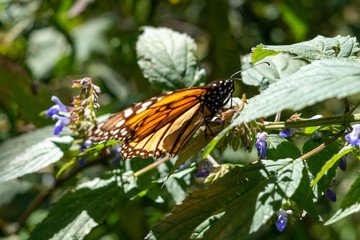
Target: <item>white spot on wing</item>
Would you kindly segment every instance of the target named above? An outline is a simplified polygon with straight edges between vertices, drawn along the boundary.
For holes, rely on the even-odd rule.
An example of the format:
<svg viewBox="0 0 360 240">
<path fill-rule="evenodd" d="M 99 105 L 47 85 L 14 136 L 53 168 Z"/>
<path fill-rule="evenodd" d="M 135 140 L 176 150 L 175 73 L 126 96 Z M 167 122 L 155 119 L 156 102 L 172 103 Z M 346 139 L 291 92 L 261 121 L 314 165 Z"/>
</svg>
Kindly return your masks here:
<svg viewBox="0 0 360 240">
<path fill-rule="evenodd" d="M 124 114 L 125 118 L 129 117 L 133 112 L 134 111 L 130 108 L 129 108 L 125 110 Z"/>
<path fill-rule="evenodd" d="M 142 108 L 146 108 L 145 109 L 150 105 L 153 103 L 150 101 L 148 101 L 142 104 Z"/>
<path fill-rule="evenodd" d="M 145 110 L 147 109 L 143 107 L 139 109 L 136 111 L 136 114 L 138 114 L 144 111 Z"/>
<path fill-rule="evenodd" d="M 123 125 L 125 122 L 124 118 L 123 120 L 119 121 L 115 126 L 115 127 L 119 127 Z"/>
</svg>

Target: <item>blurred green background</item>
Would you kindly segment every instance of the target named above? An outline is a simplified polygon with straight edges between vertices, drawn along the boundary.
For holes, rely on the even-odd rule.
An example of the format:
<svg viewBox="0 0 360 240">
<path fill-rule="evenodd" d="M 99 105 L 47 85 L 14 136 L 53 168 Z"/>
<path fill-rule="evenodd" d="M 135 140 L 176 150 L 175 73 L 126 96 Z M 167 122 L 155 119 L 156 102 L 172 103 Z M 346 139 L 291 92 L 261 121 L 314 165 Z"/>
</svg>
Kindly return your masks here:
<svg viewBox="0 0 360 240">
<path fill-rule="evenodd" d="M 0 143 L 9 138 L 42 126 L 54 124 L 52 120 L 40 117 L 40 113 L 54 104 L 50 101 L 51 95 L 57 95 L 66 105 L 70 105 L 73 96 L 78 94 L 71 88 L 72 80 L 91 76 L 102 89 L 100 114 L 117 111 L 129 105 L 160 93 L 160 91 L 149 84 L 138 67 L 135 48 L 142 26 L 168 27 L 174 30 L 187 33 L 194 38 L 198 46 L 197 53 L 200 67 L 205 69 L 207 73 L 206 82 L 227 78 L 240 68 L 240 56 L 250 52 L 259 43 L 270 45 L 290 44 L 311 39 L 319 35 L 330 37 L 341 35 L 357 36 L 360 31 L 360 2 L 337 0 L 324 1 L 316 0 L 287 1 L 230 0 L 226 1 L 186 0 L 137 0 L 109 1 L 79 0 L 75 1 L 65 0 L 29 0 L 7 1 L 0 1 Z M 327 228 L 307 217 L 303 220 L 289 227 L 281 234 L 272 226 L 269 231 L 261 232 L 258 237 L 273 239 L 341 239 L 352 240 L 360 236 L 360 215 L 354 215 Z M 156 220 L 158 213 L 149 208 L 143 208 L 123 225 L 127 229 L 131 229 L 133 222 L 137 223 L 133 231 L 137 231 L 124 236 L 124 238 L 136 238 L 147 233 L 150 224 Z M 319 113 L 330 115 L 341 112 L 341 105 L 336 101 L 329 100 L 308 110 L 309 116 Z M 3 221 L 15 221 L 21 210 L 1 208 L 0 227 Z M 251 98 L 258 90 L 238 83 L 235 95 L 239 97 L 244 91 Z M 326 212 L 330 204 L 335 211 L 341 201 L 331 205 L 325 198 L 319 210 L 326 217 L 331 216 L 334 212 Z M 130 208 L 138 209 L 147 204 L 145 199 L 132 204 Z M 338 196 L 340 200 L 347 189 L 348 181 L 342 189 Z M 110 221 L 103 231 L 110 232 L 114 226 Z M 114 214 L 113 220 L 119 224 L 115 219 L 130 215 L 124 213 L 120 215 Z M 349 169 L 358 168 L 354 160 Z M 356 169 L 346 174 L 357 174 Z"/>
</svg>

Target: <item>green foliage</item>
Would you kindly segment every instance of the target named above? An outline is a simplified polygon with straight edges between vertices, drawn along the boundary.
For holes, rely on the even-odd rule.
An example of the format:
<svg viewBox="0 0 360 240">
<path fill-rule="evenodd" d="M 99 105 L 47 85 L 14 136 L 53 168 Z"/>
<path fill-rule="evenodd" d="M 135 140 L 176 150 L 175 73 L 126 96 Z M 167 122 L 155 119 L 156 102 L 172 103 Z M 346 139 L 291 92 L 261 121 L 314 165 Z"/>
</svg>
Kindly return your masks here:
<svg viewBox="0 0 360 240">
<path fill-rule="evenodd" d="M 154 85 L 161 89 L 172 90 L 198 85 L 203 80 L 204 74 L 203 70 L 199 70 L 197 66 L 197 61 L 195 55 L 196 45 L 193 39 L 185 34 L 181 34 L 165 28 L 160 28 L 156 29 L 151 27 L 143 27 L 143 34 L 140 36 L 136 46 L 137 54 L 139 59 L 138 62 L 143 71 L 144 77 L 148 78 Z"/>
<path fill-rule="evenodd" d="M 36 172 L 45 167 L 61 159 L 73 141 L 73 138 L 67 135 L 56 137 L 53 136 L 53 131 L 52 127 L 45 127 L 9 140 L 0 145 L 0 182 L 5 182 L 27 174 Z"/>
<path fill-rule="evenodd" d="M 358 238 L 358 219 L 352 216 L 360 211 L 360 201 L 358 168 L 359 146 L 352 147 L 343 137 L 351 131 L 350 125 L 360 121 L 359 106 L 360 79 L 359 46 L 356 38 L 349 36 L 323 37 L 349 31 L 354 37 L 358 35 L 355 25 L 335 30 L 334 19 L 325 14 L 334 3 L 312 2 L 305 5 L 293 2 L 269 3 L 265 1 L 168 1 L 164 2 L 134 1 L 107 2 L 101 1 L 72 1 L 63 0 L 52 3 L 39 1 L 0 3 L 0 41 L 0 106 L 0 192 L 0 210 L 1 228 L 0 236 L 37 239 L 185 239 L 254 239 L 303 238 L 305 231 L 309 238 L 336 237 L 349 240 Z M 245 69 L 257 63 L 269 62 L 243 71 L 231 102 L 193 136 L 182 151 L 175 158 L 143 159 L 139 157 L 124 161 L 120 158 L 118 141 L 112 140 L 85 147 L 83 136 L 65 129 L 58 137 L 53 136 L 53 126 L 43 127 L 51 122 L 43 116 L 45 110 L 51 106 L 50 96 L 56 94 L 68 106 L 79 89 L 89 95 L 78 80 L 78 89 L 70 90 L 71 80 L 90 76 L 101 88 L 102 94 L 89 105 L 82 99 L 77 101 L 77 107 L 86 115 L 96 104 L 100 104 L 99 120 L 138 101 L 154 96 L 163 91 L 203 85 L 207 82 L 227 78 L 239 70 L 239 53 L 247 53 L 252 46 L 252 52 L 241 57 L 241 68 Z M 279 209 L 292 210 L 286 229 L 281 233 L 275 229 Z M 267 132 L 266 158 L 260 159 L 256 151 L 257 133 Z M 325 198 L 326 191 L 330 186 L 336 190 L 340 204 L 331 205 Z M 344 173 L 337 170 L 339 159 L 347 154 L 348 171 Z M 205 169 L 213 172 L 206 178 L 196 178 L 194 173 Z M 279 132 L 292 127 L 295 134 L 286 138 L 279 136 Z M 339 2 L 335 7 L 348 16 L 349 9 Z M 79 126 L 88 126 L 90 120 L 85 117 L 79 121 Z M 353 231 L 350 237 L 344 234 L 343 224 Z M 307 117 L 322 113 L 324 118 L 311 120 Z M 318 20 L 307 21 L 314 9 Z M 251 98 L 241 97 L 240 90 Z M 60 172 L 58 179 L 52 178 Z M 301 116 L 293 111 L 303 112 Z M 159 28 L 150 26 L 168 26 Z"/>
</svg>

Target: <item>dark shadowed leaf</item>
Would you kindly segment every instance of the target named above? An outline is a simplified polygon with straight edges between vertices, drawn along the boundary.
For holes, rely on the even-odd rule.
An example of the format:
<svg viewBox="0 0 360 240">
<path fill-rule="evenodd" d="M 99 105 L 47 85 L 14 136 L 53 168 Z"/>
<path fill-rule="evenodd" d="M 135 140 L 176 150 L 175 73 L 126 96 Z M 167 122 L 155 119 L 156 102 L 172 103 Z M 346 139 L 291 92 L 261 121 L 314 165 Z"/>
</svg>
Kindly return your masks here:
<svg viewBox="0 0 360 240">
<path fill-rule="evenodd" d="M 240 237 L 246 234 L 257 231 L 264 223 L 268 221 L 278 208 L 290 198 L 296 190 L 301 181 L 304 164 L 301 160 L 284 159 L 275 161 L 269 160 L 262 160 L 254 164 L 243 167 L 238 167 L 232 170 L 222 178 L 215 182 L 206 190 L 195 192 L 186 198 L 183 203 L 175 208 L 171 214 L 162 219 L 152 227 L 152 233 L 158 239 L 188 239 L 196 228 L 207 219 L 221 211 L 226 210 L 224 216 L 214 224 L 205 235 L 205 239 L 213 239 L 219 237 L 226 240 L 230 236 L 236 236 Z"/>
<path fill-rule="evenodd" d="M 89 233 L 91 229 L 102 223 L 110 212 L 112 208 L 111 204 L 111 200 L 116 198 L 119 199 L 124 196 L 123 190 L 119 187 L 115 177 L 113 177 L 107 180 L 99 179 L 98 178 L 80 185 L 75 191 L 71 191 L 67 193 L 58 201 L 52 207 L 48 216 L 36 228 L 31 235 L 30 239 L 39 240 L 44 239 L 82 239 Z"/>
<path fill-rule="evenodd" d="M 340 208 L 325 224 L 325 225 L 329 225 L 334 223 L 340 220 L 349 215 L 360 212 L 360 176 L 358 176 L 351 186 L 342 203 Z"/>
</svg>

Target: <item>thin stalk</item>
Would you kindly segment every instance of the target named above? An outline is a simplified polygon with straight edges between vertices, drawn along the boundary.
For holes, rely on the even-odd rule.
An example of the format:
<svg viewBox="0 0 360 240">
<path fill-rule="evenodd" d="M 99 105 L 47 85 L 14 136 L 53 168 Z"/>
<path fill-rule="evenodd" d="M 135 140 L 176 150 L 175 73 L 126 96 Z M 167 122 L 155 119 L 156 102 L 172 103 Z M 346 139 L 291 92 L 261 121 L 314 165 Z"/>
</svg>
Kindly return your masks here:
<svg viewBox="0 0 360 240">
<path fill-rule="evenodd" d="M 141 169 L 133 174 L 134 177 L 138 177 L 145 173 L 150 171 L 155 168 L 162 163 L 163 163 L 171 159 L 171 158 L 169 155 L 153 163 L 142 169 Z"/>
<path fill-rule="evenodd" d="M 345 130 L 343 130 L 338 133 L 332 138 L 326 142 L 322 144 L 305 154 L 300 157 L 300 159 L 304 160 L 322 151 L 323 150 L 332 143 L 344 134 Z"/>
</svg>

